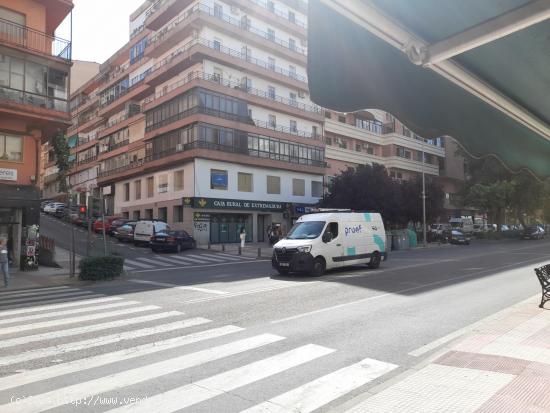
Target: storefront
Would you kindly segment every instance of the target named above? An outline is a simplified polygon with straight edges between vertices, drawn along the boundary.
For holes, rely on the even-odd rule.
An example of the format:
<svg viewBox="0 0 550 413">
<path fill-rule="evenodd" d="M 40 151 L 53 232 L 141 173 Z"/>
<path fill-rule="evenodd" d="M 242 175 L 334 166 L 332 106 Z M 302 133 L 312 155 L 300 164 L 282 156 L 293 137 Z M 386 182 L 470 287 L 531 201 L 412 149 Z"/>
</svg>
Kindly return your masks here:
<svg viewBox="0 0 550 413">
<path fill-rule="evenodd" d="M 284 216 L 288 207 L 286 203 L 263 201 L 208 198 L 200 198 L 184 198 L 183 205 L 193 213 L 193 235 L 199 244 L 240 243 L 240 234 L 243 227 L 246 234 L 246 242 L 266 242 L 267 227 L 274 223 L 284 224 L 285 230 L 287 226 Z"/>
</svg>

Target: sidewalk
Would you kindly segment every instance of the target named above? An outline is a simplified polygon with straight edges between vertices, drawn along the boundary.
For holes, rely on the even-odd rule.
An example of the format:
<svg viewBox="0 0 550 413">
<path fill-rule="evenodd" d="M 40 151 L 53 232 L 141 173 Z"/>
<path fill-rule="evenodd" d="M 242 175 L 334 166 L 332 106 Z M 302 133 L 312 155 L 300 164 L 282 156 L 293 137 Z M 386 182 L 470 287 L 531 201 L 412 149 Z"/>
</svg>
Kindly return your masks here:
<svg viewBox="0 0 550 413">
<path fill-rule="evenodd" d="M 459 412 L 494 413 L 507 412 L 511 413 L 550 412 L 550 310 L 539 309 L 540 294 L 500 312 L 474 325 L 473 329 L 464 337 L 447 346 L 422 364 L 378 386 L 340 407 L 336 412 L 361 413 L 428 413 Z"/>
</svg>

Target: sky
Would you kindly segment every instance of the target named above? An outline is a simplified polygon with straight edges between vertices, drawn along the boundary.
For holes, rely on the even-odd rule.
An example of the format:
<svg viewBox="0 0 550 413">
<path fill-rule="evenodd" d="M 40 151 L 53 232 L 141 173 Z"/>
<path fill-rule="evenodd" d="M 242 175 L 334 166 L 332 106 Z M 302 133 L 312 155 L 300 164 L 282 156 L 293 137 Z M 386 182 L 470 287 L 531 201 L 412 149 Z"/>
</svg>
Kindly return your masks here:
<svg viewBox="0 0 550 413">
<path fill-rule="evenodd" d="M 73 46 L 73 60 L 84 60 L 102 63 L 127 42 L 129 38 L 129 17 L 145 0 L 73 0 L 74 6 L 72 14 L 73 24 L 72 36 Z M 70 22 L 69 15 L 56 31 L 56 35 L 66 39 L 70 39 Z"/>
</svg>

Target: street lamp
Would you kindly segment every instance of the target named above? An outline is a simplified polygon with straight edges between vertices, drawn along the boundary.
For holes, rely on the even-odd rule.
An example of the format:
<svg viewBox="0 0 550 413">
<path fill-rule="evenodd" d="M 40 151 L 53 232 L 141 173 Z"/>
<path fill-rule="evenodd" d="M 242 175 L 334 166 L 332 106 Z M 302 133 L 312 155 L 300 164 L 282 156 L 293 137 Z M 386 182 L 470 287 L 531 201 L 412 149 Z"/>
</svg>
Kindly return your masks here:
<svg viewBox="0 0 550 413">
<path fill-rule="evenodd" d="M 425 141 L 423 137 L 421 146 L 422 152 L 421 157 L 422 155 L 422 199 L 423 221 L 423 243 L 424 247 L 427 247 L 427 239 L 426 218 L 426 204 L 425 181 L 425 176 L 424 163 L 425 159 L 424 150 L 424 145 Z"/>
</svg>

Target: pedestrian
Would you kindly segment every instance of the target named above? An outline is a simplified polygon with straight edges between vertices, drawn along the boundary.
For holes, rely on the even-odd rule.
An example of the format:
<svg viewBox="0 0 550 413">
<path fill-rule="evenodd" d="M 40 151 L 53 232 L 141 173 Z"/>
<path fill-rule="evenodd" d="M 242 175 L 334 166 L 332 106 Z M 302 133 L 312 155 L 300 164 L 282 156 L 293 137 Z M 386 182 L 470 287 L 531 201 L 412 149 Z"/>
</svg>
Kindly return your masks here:
<svg viewBox="0 0 550 413">
<path fill-rule="evenodd" d="M 240 236 L 241 248 L 244 248 L 245 244 L 246 234 L 244 226 L 242 226 L 240 230 Z"/>
<path fill-rule="evenodd" d="M 4 277 L 5 288 L 6 287 L 8 287 L 9 281 L 9 260 L 8 253 L 7 242 L 5 238 L 0 238 L 0 266 L 2 270 Z"/>
</svg>

